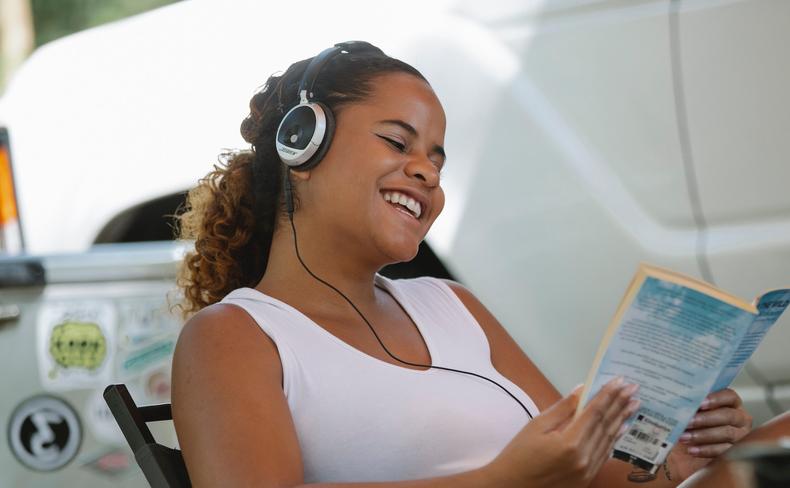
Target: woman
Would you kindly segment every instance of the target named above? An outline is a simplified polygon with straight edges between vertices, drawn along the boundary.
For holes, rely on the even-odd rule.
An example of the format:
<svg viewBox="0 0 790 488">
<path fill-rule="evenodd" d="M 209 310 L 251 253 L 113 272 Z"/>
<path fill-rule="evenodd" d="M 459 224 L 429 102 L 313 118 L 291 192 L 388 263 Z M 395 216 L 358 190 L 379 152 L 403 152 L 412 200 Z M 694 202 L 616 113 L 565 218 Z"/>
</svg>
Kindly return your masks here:
<svg viewBox="0 0 790 488">
<path fill-rule="evenodd" d="M 444 205 L 440 176 L 444 161 L 445 114 L 438 99 L 420 72 L 365 43 L 349 43 L 293 65 L 281 76 L 273 76 L 252 100 L 241 130 L 253 151 L 234 153 L 189 194 L 189 209 L 181 217 L 182 237 L 195 239 L 195 252 L 186 258 L 182 277 L 187 313 L 195 312 L 180 334 L 173 365 L 173 413 L 180 444 L 193 482 L 199 486 L 299 486 L 306 483 L 356 483 L 390 486 L 625 486 L 632 467 L 607 458 L 625 420 L 638 408 L 634 386 L 613 380 L 574 418 L 578 389 L 563 399 L 473 294 L 456 283 L 427 278 L 391 281 L 376 274 L 386 264 L 410 260 Z M 727 390 L 710 396 L 687 441 L 672 452 L 666 475 L 651 485 L 672 487 L 748 432 L 751 421 L 734 392 Z M 321 129 L 319 110 L 326 112 L 326 136 L 317 148 L 302 141 Z M 312 102 L 321 102 L 320 110 L 305 107 Z"/>
</svg>

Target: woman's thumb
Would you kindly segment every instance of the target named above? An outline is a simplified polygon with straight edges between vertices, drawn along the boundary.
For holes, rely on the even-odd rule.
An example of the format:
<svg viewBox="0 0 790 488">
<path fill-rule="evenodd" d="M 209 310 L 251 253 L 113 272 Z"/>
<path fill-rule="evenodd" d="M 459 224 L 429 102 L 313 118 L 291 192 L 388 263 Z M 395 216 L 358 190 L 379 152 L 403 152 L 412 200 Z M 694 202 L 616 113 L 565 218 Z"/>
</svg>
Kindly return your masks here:
<svg viewBox="0 0 790 488">
<path fill-rule="evenodd" d="M 535 421 L 539 420 L 543 431 L 546 432 L 554 430 L 560 427 L 573 418 L 584 384 L 579 384 L 565 397 L 554 404 L 542 413 Z"/>
</svg>

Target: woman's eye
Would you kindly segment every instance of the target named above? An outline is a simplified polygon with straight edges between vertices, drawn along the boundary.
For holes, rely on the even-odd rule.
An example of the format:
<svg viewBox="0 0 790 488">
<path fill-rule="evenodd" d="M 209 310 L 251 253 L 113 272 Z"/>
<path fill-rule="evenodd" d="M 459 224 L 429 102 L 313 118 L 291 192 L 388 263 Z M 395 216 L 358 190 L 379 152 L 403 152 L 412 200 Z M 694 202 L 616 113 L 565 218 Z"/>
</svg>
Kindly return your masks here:
<svg viewBox="0 0 790 488">
<path fill-rule="evenodd" d="M 377 136 L 384 140 L 389 144 L 400 152 L 404 152 L 406 147 L 405 144 L 399 142 L 399 141 L 392 139 L 388 137 L 382 136 Z"/>
</svg>

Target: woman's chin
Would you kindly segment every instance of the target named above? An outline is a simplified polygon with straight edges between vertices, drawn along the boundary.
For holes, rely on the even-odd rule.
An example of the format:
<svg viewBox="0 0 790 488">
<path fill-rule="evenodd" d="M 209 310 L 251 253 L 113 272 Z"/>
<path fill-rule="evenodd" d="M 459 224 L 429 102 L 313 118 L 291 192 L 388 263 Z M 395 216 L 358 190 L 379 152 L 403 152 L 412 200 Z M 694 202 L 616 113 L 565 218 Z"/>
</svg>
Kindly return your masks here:
<svg viewBox="0 0 790 488">
<path fill-rule="evenodd" d="M 419 242 L 410 242 L 403 241 L 399 242 L 389 242 L 387 246 L 383 248 L 384 253 L 387 257 L 390 265 L 391 264 L 410 261 L 415 258 L 419 250 Z"/>
</svg>

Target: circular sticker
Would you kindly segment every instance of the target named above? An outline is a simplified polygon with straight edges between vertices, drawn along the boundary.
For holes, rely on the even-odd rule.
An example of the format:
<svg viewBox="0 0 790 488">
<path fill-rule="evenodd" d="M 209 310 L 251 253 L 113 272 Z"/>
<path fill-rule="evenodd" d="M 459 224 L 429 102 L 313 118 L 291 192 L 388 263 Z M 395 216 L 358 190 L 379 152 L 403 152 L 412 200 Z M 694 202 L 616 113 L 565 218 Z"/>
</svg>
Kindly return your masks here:
<svg viewBox="0 0 790 488">
<path fill-rule="evenodd" d="M 25 466 L 38 471 L 50 471 L 58 469 L 69 463 L 78 452 L 82 437 L 81 426 L 75 410 L 63 400 L 49 395 L 42 395 L 29 398 L 19 405 L 11 415 L 8 427 L 8 435 L 10 447 L 16 458 Z"/>
</svg>

